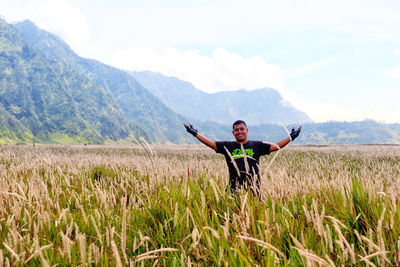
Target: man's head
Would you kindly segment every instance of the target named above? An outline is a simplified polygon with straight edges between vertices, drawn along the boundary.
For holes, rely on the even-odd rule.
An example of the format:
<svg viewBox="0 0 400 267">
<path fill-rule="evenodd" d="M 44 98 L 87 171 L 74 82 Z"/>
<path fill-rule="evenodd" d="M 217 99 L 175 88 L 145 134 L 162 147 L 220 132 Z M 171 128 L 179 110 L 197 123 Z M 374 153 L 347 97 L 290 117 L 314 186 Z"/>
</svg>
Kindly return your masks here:
<svg viewBox="0 0 400 267">
<path fill-rule="evenodd" d="M 247 143 L 247 139 L 248 129 L 246 123 L 242 120 L 238 120 L 233 123 L 233 129 L 232 133 L 236 139 L 237 142 L 239 143 L 243 143 L 243 144 Z"/>
</svg>

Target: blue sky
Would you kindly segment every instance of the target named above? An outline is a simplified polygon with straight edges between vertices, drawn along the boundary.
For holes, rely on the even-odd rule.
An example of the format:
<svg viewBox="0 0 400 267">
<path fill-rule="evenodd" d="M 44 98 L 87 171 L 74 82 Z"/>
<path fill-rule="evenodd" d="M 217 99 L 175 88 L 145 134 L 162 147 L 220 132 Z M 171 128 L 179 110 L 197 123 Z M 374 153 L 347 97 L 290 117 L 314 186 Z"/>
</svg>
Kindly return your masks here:
<svg viewBox="0 0 400 267">
<path fill-rule="evenodd" d="M 372 119 L 384 122 L 400 122 L 400 1 L 326 1 L 322 0 L 298 1 L 224 1 L 195 1 L 115 0 L 111 1 L 45 0 L 26 1 L 18 0 L 0 0 L 1 14 L 9 23 L 29 18 L 41 28 L 59 35 L 81 56 L 95 59 L 120 68 L 130 70 L 151 70 L 192 82 L 198 89 L 208 92 L 243 89 L 252 90 L 264 87 L 271 87 L 280 91 L 284 98 L 318 122 L 331 120 L 346 121 Z"/>
</svg>

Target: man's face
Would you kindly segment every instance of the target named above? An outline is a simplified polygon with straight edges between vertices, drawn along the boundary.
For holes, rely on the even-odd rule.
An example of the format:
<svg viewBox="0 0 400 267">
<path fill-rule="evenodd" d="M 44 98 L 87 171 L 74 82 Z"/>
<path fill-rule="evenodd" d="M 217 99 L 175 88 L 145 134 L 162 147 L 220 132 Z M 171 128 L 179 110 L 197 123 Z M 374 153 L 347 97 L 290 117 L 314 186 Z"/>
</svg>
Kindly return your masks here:
<svg viewBox="0 0 400 267">
<path fill-rule="evenodd" d="M 247 128 L 245 124 L 241 123 L 241 124 L 234 125 L 232 133 L 236 139 L 237 142 L 240 143 L 246 143 L 247 141 L 248 128 Z"/>
</svg>

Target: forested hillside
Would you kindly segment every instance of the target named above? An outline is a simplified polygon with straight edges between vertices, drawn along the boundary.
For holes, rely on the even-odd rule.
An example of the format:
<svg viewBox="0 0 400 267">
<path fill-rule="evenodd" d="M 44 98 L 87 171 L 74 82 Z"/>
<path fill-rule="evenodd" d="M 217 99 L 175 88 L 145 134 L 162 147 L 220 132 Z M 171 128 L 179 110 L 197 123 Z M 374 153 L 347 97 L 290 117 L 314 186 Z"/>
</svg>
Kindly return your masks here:
<svg viewBox="0 0 400 267">
<path fill-rule="evenodd" d="M 102 88 L 61 61 L 48 60 L 12 26 L 1 20 L 0 25 L 0 101 L 3 112 L 1 117 L 2 129 L 0 134 L 3 140 L 13 140 L 16 136 L 16 141 L 39 142 L 78 142 L 101 143 L 109 141 L 115 141 L 123 139 L 130 140 L 140 136 L 146 137 L 145 132 L 128 120 L 113 98 Z"/>
</svg>

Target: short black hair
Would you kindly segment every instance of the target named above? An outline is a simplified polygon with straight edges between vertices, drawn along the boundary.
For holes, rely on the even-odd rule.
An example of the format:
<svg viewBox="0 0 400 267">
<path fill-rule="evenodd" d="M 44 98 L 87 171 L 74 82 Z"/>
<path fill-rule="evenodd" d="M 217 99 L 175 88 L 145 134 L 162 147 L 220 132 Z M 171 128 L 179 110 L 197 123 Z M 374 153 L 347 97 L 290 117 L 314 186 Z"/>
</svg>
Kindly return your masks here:
<svg viewBox="0 0 400 267">
<path fill-rule="evenodd" d="M 232 127 L 234 128 L 234 126 L 240 124 L 244 124 L 247 128 L 247 123 L 246 125 L 245 121 L 241 120 L 237 120 L 233 123 Z"/>
</svg>

